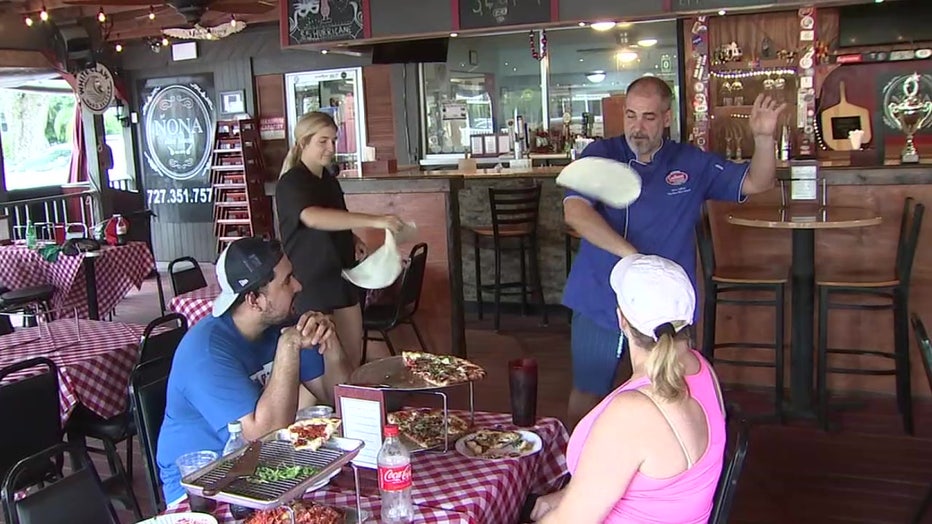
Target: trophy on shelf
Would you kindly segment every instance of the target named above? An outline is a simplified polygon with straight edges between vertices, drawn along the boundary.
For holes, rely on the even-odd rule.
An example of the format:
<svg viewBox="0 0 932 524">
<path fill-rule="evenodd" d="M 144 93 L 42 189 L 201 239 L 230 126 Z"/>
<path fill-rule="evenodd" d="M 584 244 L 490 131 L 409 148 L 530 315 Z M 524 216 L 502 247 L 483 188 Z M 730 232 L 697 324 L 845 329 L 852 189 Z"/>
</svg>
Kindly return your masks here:
<svg viewBox="0 0 932 524">
<path fill-rule="evenodd" d="M 896 125 L 906 136 L 906 144 L 901 155 L 901 163 L 919 163 L 919 156 L 914 144 L 914 134 L 928 124 L 932 115 L 932 102 L 927 95 L 920 95 L 920 88 L 923 78 L 917 72 L 902 78 L 901 93 L 901 97 L 889 96 L 885 109 Z M 898 82 L 893 81 L 889 87 Z"/>
</svg>

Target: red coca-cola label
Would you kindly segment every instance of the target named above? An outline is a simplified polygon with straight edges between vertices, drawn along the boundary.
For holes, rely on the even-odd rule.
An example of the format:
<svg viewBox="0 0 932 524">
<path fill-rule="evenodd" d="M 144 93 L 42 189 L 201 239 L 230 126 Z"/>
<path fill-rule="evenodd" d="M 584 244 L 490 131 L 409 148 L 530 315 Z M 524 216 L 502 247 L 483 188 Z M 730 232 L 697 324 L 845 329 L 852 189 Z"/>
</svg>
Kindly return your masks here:
<svg viewBox="0 0 932 524">
<path fill-rule="evenodd" d="M 379 466 L 378 471 L 380 489 L 384 491 L 400 491 L 410 487 L 412 482 L 412 472 L 410 464 L 404 466 L 394 467 L 387 467 Z"/>
</svg>

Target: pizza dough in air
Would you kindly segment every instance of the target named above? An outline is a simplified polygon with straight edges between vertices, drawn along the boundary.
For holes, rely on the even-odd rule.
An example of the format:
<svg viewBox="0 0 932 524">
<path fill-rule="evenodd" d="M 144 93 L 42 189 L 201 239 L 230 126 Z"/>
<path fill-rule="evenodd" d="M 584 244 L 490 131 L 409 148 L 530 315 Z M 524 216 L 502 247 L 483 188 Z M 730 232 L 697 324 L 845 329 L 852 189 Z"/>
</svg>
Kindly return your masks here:
<svg viewBox="0 0 932 524">
<path fill-rule="evenodd" d="M 606 158 L 596 157 L 586 157 L 572 162 L 564 168 L 556 179 L 557 184 L 615 208 L 625 208 L 637 200 L 641 191 L 641 179 L 637 172 L 627 164 Z"/>
<path fill-rule="evenodd" d="M 359 287 L 366 289 L 383 289 L 393 284 L 403 270 L 402 256 L 397 247 L 398 240 L 390 230 L 385 230 L 385 243 L 356 266 L 350 269 L 343 269 L 342 277 Z M 403 240 L 413 235 L 414 226 L 410 225 L 399 232 L 399 236 Z"/>
</svg>

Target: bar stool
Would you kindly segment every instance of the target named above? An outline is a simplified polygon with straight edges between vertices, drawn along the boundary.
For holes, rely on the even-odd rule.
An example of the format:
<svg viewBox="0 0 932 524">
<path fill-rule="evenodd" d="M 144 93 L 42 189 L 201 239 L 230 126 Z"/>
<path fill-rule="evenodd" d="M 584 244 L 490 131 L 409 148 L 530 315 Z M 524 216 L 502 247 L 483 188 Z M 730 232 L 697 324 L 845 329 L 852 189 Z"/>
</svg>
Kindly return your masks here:
<svg viewBox="0 0 932 524">
<path fill-rule="evenodd" d="M 716 265 L 711 228 L 711 223 L 707 208 L 703 207 L 702 216 L 696 227 L 698 249 L 702 268 L 704 292 L 703 309 L 703 330 L 702 353 L 712 364 L 723 364 L 746 367 L 774 367 L 774 414 L 781 424 L 784 417 L 783 408 L 784 358 L 784 305 L 785 289 L 788 283 L 788 272 L 786 268 L 770 269 L 766 268 L 720 267 Z M 717 304 L 733 304 L 745 306 L 773 306 L 775 313 L 774 329 L 775 334 L 773 343 L 742 341 L 715 343 Z M 715 350 L 721 348 L 769 349 L 774 352 L 773 362 L 739 360 L 715 358 Z M 732 298 L 719 297 L 733 292 L 770 292 L 774 294 L 772 300 L 762 299 Z"/>
<path fill-rule="evenodd" d="M 891 274 L 831 274 L 817 277 L 816 286 L 819 298 L 818 362 L 816 380 L 819 421 L 824 429 L 828 429 L 828 393 L 827 378 L 828 373 L 874 376 L 895 375 L 897 406 L 903 419 L 904 430 L 910 435 L 914 434 L 910 378 L 908 298 L 912 267 L 917 247 L 924 210 L 924 206 L 910 197 L 905 199 L 899 234 L 895 265 Z M 870 349 L 829 348 L 828 331 L 829 313 L 830 309 L 840 309 L 870 311 L 893 311 L 893 327 L 894 348 L 893 352 Z M 866 356 L 893 361 L 893 367 L 882 369 L 864 369 L 829 366 L 828 359 L 829 354 L 840 354 Z M 839 295 L 845 296 L 848 300 L 832 301 Z"/>
<path fill-rule="evenodd" d="M 567 278 L 569 276 L 572 264 L 573 257 L 575 252 L 578 247 L 581 240 L 581 235 L 569 226 L 565 226 L 564 231 L 565 253 L 565 265 Z M 567 314 L 568 318 L 568 323 L 572 323 L 573 310 L 569 310 Z"/>
<path fill-rule="evenodd" d="M 466 228 L 471 232 L 474 246 L 477 303 L 479 320 L 483 318 L 483 292 L 493 291 L 495 307 L 494 329 L 499 331 L 501 296 L 520 295 L 522 316 L 527 314 L 527 295 L 537 295 L 542 314 L 542 324 L 548 325 L 546 305 L 541 285 L 538 257 L 538 221 L 541 190 L 540 184 L 529 187 L 509 189 L 488 188 L 492 225 Z M 494 284 L 486 285 L 481 284 L 481 265 L 480 252 L 482 240 L 491 238 L 494 255 Z M 501 282 L 502 254 L 506 251 L 518 251 L 520 263 L 520 280 L 516 282 Z M 528 264 L 529 262 L 532 281 L 528 282 Z"/>
</svg>

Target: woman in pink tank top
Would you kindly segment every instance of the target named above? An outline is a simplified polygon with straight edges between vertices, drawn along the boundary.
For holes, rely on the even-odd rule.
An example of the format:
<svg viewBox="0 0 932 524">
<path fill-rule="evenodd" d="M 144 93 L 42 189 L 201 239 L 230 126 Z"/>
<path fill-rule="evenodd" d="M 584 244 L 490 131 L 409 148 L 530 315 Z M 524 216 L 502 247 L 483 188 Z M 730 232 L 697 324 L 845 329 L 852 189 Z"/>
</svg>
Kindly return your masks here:
<svg viewBox="0 0 932 524">
<path fill-rule="evenodd" d="M 678 264 L 660 257 L 637 254 L 623 258 L 611 272 L 610 283 L 618 298 L 618 319 L 628 343 L 633 372 L 632 378 L 613 392 L 581 420 L 573 432 L 566 453 L 572 479 L 566 488 L 538 499 L 531 516 L 536 522 L 557 523 L 705 524 L 708 520 L 722 466 L 726 436 L 724 410 L 717 378 L 705 358 L 690 348 L 688 330 L 695 313 L 695 291 L 685 271 Z"/>
</svg>

